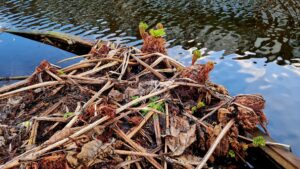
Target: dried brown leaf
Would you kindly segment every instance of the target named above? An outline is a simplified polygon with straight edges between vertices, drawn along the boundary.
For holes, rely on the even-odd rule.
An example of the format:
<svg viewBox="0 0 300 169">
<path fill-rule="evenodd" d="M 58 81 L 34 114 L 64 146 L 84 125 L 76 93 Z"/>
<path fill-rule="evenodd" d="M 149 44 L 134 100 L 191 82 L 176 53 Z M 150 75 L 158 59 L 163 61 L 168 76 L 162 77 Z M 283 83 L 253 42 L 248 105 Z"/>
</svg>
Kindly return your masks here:
<svg viewBox="0 0 300 169">
<path fill-rule="evenodd" d="M 169 147 L 172 152 L 172 155 L 175 156 L 181 155 L 196 139 L 196 135 L 195 133 L 196 129 L 196 125 L 190 125 L 186 119 L 176 116 L 172 118 L 171 117 L 170 135 L 167 136 L 166 141 L 167 146 Z"/>
<path fill-rule="evenodd" d="M 109 97 L 118 102 L 120 102 L 124 100 L 124 94 L 123 94 L 117 90 L 114 90 L 114 89 L 110 91 L 108 95 Z"/>
<path fill-rule="evenodd" d="M 63 139 L 68 137 L 76 131 L 75 129 L 71 128 L 64 128 L 64 129 L 57 132 L 51 137 L 49 137 L 51 138 L 44 143 L 45 144 L 52 144 Z"/>
</svg>

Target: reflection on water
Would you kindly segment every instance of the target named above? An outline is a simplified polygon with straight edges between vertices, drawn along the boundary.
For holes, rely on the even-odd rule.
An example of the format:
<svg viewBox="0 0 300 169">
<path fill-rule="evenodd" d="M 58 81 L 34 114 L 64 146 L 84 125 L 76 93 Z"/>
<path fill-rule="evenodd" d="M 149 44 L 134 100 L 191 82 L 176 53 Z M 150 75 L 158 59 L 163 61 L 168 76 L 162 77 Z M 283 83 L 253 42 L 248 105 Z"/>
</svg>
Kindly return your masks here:
<svg viewBox="0 0 300 169">
<path fill-rule="evenodd" d="M 95 39 L 100 38 L 130 45 L 141 46 L 141 41 L 138 36 L 137 26 L 141 19 L 153 25 L 161 21 L 166 27 L 170 55 L 188 65 L 191 61 L 191 52 L 194 47 L 207 48 L 205 55 L 210 56 L 198 62 L 204 62 L 208 59 L 214 60 L 218 63 L 212 74 L 213 81 L 225 85 L 232 95 L 240 93 L 262 93 L 267 101 L 266 112 L 270 121 L 269 128 L 274 138 L 280 142 L 291 144 L 296 153 L 300 157 L 300 134 L 297 129 L 300 122 L 299 109 L 300 101 L 299 97 L 300 75 L 299 69 L 300 65 L 300 1 L 296 0 L 183 0 L 129 0 L 125 1 L 109 0 L 55 0 L 47 1 L 31 0 L 19 1 L 15 0 L 5 1 L 0 1 L 0 27 L 8 27 L 27 28 L 47 30 L 55 30 Z M 70 56 L 71 54 L 54 48 L 7 34 L 0 34 L 0 76 L 9 75 L 23 75 L 32 72 L 41 59 L 46 59 L 55 62 L 61 58 Z"/>
<path fill-rule="evenodd" d="M 265 111 L 269 120 L 268 128 L 270 131 L 272 137 L 281 142 L 292 145 L 293 151 L 300 157 L 300 143 L 299 145 L 300 137 L 299 129 L 300 117 L 299 119 L 300 92 L 299 88 L 300 84 L 300 71 L 291 66 L 279 66 L 273 63 L 264 66 L 265 63 L 265 59 L 235 60 L 231 59 L 237 56 L 233 55 L 228 55 L 222 60 L 219 59 L 221 54 L 216 52 L 208 57 L 209 60 L 215 60 L 217 64 L 215 69 L 212 73 L 212 80 L 217 83 L 224 84 L 226 88 L 230 91 L 230 94 L 235 95 L 243 93 L 259 93 L 263 95 L 267 102 Z M 199 62 L 204 62 L 203 60 Z"/>
<path fill-rule="evenodd" d="M 300 1 L 296 0 L 288 0 L 284 1 L 280 0 L 204 0 L 133 0 L 122 1 L 114 0 L 68 0 L 70 1 L 58 0 L 45 1 L 31 0 L 22 1 L 14 0 L 8 1 L 0 1 L 0 20 L 3 26 L 14 26 L 20 28 L 27 28 L 51 30 L 56 30 L 92 38 L 99 38 L 138 46 L 140 42 L 137 38 L 137 26 L 139 21 L 143 20 L 153 25 L 158 22 L 162 22 L 168 30 L 168 39 L 171 47 L 178 45 L 182 46 L 186 49 L 193 47 L 206 47 L 210 50 L 224 50 L 228 53 L 242 53 L 246 51 L 256 52 L 258 55 L 253 57 L 266 57 L 268 62 L 275 62 L 281 65 L 292 64 L 300 67 Z M 249 57 L 239 59 L 246 59 Z"/>
</svg>

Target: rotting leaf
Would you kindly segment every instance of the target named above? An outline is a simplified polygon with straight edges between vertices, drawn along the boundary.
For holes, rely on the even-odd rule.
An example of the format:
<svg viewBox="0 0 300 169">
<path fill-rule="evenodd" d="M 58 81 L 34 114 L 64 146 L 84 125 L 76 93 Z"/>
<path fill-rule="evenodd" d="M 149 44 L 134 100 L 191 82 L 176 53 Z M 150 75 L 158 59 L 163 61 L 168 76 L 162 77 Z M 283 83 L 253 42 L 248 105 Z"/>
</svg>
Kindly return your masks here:
<svg viewBox="0 0 300 169">
<path fill-rule="evenodd" d="M 57 132 L 53 135 L 51 136 L 49 140 L 44 143 L 45 144 L 47 145 L 52 144 L 63 139 L 68 137 L 75 132 L 75 129 L 71 128 L 64 128 L 64 129 Z"/>
<path fill-rule="evenodd" d="M 178 156 L 182 154 L 195 140 L 196 142 L 196 133 L 195 135 L 196 128 L 196 124 L 190 125 L 188 121 L 185 119 L 181 117 L 177 116 L 171 118 L 170 135 L 167 136 L 166 141 L 167 146 L 169 147 L 172 152 L 173 157 L 174 156 Z"/>
<path fill-rule="evenodd" d="M 220 108 L 218 111 L 218 120 L 221 124 L 225 125 L 228 121 L 229 118 L 228 115 L 231 114 L 229 110 L 225 108 Z"/>
<path fill-rule="evenodd" d="M 114 139 L 109 143 L 107 143 L 103 144 L 103 142 L 99 140 L 93 140 L 83 145 L 83 146 L 80 153 L 78 155 L 77 153 L 77 158 L 81 161 L 87 166 L 90 166 L 96 163 L 102 162 L 106 158 L 110 155 L 114 154 L 113 153 L 113 150 L 112 143 L 114 143 Z"/>
<path fill-rule="evenodd" d="M 112 89 L 109 93 L 108 96 L 118 102 L 120 102 L 124 100 L 124 94 L 123 94 L 117 90 Z"/>
</svg>

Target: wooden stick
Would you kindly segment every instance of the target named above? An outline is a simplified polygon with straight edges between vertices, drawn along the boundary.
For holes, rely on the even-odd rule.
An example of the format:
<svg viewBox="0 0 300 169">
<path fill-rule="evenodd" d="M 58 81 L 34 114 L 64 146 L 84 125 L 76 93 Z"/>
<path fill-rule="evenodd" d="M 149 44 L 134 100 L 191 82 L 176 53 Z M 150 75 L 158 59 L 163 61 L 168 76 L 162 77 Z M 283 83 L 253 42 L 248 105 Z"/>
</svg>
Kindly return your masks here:
<svg viewBox="0 0 300 169">
<path fill-rule="evenodd" d="M 60 70 L 62 70 L 62 71 L 67 73 L 68 72 L 79 69 L 83 68 L 87 68 L 96 65 L 93 63 L 88 63 L 80 62 L 78 63 L 77 63 L 73 65 L 71 65 Z"/>
<path fill-rule="evenodd" d="M 111 62 L 100 67 L 95 69 L 84 72 L 77 75 L 78 76 L 82 76 L 91 75 L 101 71 L 102 70 L 116 65 L 117 64 L 119 63 L 115 61 L 113 62 Z"/>
<path fill-rule="evenodd" d="M 1 98 L 11 95 L 21 92 L 37 88 L 49 86 L 53 86 L 58 84 L 62 84 L 65 82 L 53 81 L 49 81 L 41 83 L 40 83 L 29 86 L 24 87 L 10 92 L 5 93 L 0 95 L 0 99 Z"/>
<path fill-rule="evenodd" d="M 132 160 L 127 160 L 123 162 L 120 163 L 113 168 L 117 169 L 124 168 L 124 167 L 133 163 L 135 163 L 143 160 L 141 159 L 143 158 L 140 158 Z"/>
<path fill-rule="evenodd" d="M 224 102 L 215 108 L 210 112 L 208 113 L 199 120 L 200 121 L 206 120 L 205 119 L 213 114 L 222 107 L 227 104 L 230 100 L 228 100 Z"/>
<path fill-rule="evenodd" d="M 116 154 L 125 155 L 134 155 L 138 156 L 151 157 L 161 157 L 157 154 L 156 154 L 141 152 L 127 151 L 125 150 L 114 150 L 115 155 Z"/>
<path fill-rule="evenodd" d="M 124 140 L 135 149 L 138 151 L 145 153 L 146 153 L 146 150 L 142 147 L 126 136 L 126 134 L 121 130 L 120 129 L 120 128 L 116 126 L 116 127 L 113 128 L 113 129 L 119 137 L 120 137 Z M 150 157 L 146 156 L 145 158 L 154 166 L 159 169 L 163 169 L 163 167 L 152 157 Z"/>
<path fill-rule="evenodd" d="M 226 134 L 232 126 L 234 123 L 234 119 L 233 119 L 229 121 L 222 130 L 221 132 L 216 139 L 207 152 L 196 169 L 202 169 L 214 151 L 215 149 L 222 139 Z"/>
<path fill-rule="evenodd" d="M 109 119 L 109 117 L 108 116 L 104 116 L 104 117 L 85 127 L 73 134 L 69 137 L 63 139 L 44 148 L 41 146 L 38 147 L 28 151 L 19 156 L 4 164 L 1 169 L 7 169 L 15 167 L 19 165 L 20 165 L 19 160 L 22 158 L 24 158 L 24 160 L 33 160 L 40 156 L 46 152 L 51 150 L 65 143 L 70 140 L 70 138 L 74 139 L 74 138 L 79 136 L 91 130 L 98 125 L 105 121 Z M 41 149 L 42 148 L 44 149 Z"/>
<path fill-rule="evenodd" d="M 51 76 L 58 81 L 64 81 L 62 79 L 50 71 L 48 70 L 45 71 Z"/>
<path fill-rule="evenodd" d="M 108 81 L 94 96 L 87 102 L 84 104 L 82 108 L 83 110 L 92 104 L 104 91 L 110 88 L 114 85 L 112 82 Z"/>
<path fill-rule="evenodd" d="M 134 56 L 132 56 L 134 59 L 150 71 L 162 81 L 163 81 L 167 78 L 161 74 L 154 69 L 146 63 L 141 60 L 138 58 Z"/>
<path fill-rule="evenodd" d="M 24 85 L 28 83 L 30 83 L 28 82 L 30 81 L 28 77 L 27 79 L 20 81 L 16 83 L 14 83 L 10 85 L 1 87 L 0 89 L 0 93 L 6 92 L 19 87 Z"/>
<path fill-rule="evenodd" d="M 156 141 L 157 146 L 160 147 L 162 146 L 161 133 L 161 129 L 159 123 L 159 118 L 158 114 L 155 113 L 152 117 L 153 117 L 153 123 L 155 135 Z"/>
<path fill-rule="evenodd" d="M 82 58 L 92 56 L 92 54 L 86 54 L 84 55 L 74 56 L 64 59 L 61 60 L 56 63 L 61 63 L 67 61 L 79 58 Z"/>
<path fill-rule="evenodd" d="M 275 146 L 279 146 L 289 149 L 287 150 L 291 150 L 291 146 L 286 144 L 273 142 L 267 141 L 265 143 L 266 145 Z M 238 139 L 239 138 L 246 140 L 250 142 L 253 142 L 253 139 L 249 138 L 244 136 L 238 135 Z"/>
<path fill-rule="evenodd" d="M 149 111 L 143 120 L 138 126 L 134 128 L 134 130 L 130 132 L 127 136 L 128 138 L 132 138 L 144 125 L 150 118 L 154 113 L 155 112 L 151 111 L 150 112 Z"/>
<path fill-rule="evenodd" d="M 171 89 L 178 87 L 178 85 L 172 85 L 168 87 L 153 93 L 151 93 L 147 95 L 141 97 L 137 99 L 133 100 L 130 102 L 124 105 L 116 110 L 116 113 L 119 113 L 135 104 L 136 104 L 142 101 L 150 98 L 163 93 L 170 90 Z"/>
</svg>

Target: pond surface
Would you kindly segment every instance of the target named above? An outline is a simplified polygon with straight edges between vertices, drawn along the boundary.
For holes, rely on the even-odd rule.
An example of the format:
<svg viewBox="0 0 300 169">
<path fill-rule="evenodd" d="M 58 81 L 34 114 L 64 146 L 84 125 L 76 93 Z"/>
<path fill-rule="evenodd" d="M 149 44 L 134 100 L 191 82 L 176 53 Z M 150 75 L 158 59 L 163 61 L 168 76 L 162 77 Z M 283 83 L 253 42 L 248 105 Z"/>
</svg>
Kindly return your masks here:
<svg viewBox="0 0 300 169">
<path fill-rule="evenodd" d="M 168 54 L 189 66 L 191 59 L 191 51 L 196 47 L 202 49 L 207 57 L 199 61 L 203 63 L 207 60 L 213 60 L 218 63 L 211 77 L 214 82 L 222 84 L 227 87 L 232 95 L 243 93 L 262 93 L 267 101 L 265 112 L 270 122 L 268 126 L 273 138 L 280 142 L 292 145 L 293 151 L 300 157 L 300 89 L 300 1 L 296 0 L 206 0 L 131 0 L 124 1 L 110 0 L 60 0 L 42 1 L 36 0 L 14 1 L 0 1 L 0 27 L 26 29 L 54 30 L 81 36 L 87 38 L 108 40 L 129 45 L 140 46 L 142 42 L 138 34 L 137 26 L 140 21 L 145 21 L 153 26 L 158 22 L 163 23 L 167 30 Z M 22 75 L 32 72 L 34 68 L 43 58 L 55 62 L 61 58 L 71 56 L 72 54 L 44 45 L 8 34 L 2 33 L 0 37 L 0 76 L 17 75 Z"/>
</svg>

